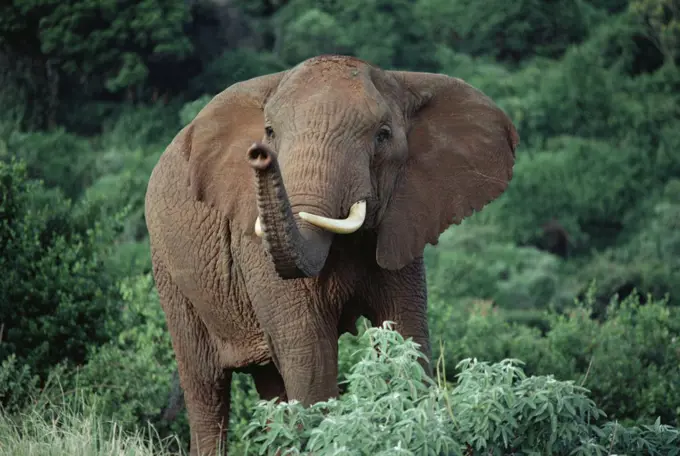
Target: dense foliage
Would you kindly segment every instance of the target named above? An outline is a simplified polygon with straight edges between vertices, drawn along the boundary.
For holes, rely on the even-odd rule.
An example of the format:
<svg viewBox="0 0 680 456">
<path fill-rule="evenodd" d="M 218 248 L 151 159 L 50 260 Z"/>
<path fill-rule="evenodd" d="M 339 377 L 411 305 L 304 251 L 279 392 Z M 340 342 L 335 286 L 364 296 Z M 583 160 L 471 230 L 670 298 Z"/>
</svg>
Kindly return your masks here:
<svg viewBox="0 0 680 456">
<path fill-rule="evenodd" d="M 302 450 L 292 454 L 339 455 L 444 454 L 449 455 L 508 455 L 515 454 L 538 455 L 603 455 L 618 451 L 632 454 L 651 446 L 656 454 L 680 454 L 680 431 L 656 422 L 653 426 L 627 428 L 610 422 L 601 427 L 595 424 L 604 414 L 587 395 L 586 390 L 570 381 L 560 381 L 551 376 L 526 376 L 515 360 L 509 359 L 493 364 L 468 358 L 460 361 L 457 385 L 451 388 L 444 382 L 429 381 L 417 360 L 421 356 L 415 343 L 404 340 L 386 324 L 381 328 L 370 328 L 361 337 L 361 358 L 348 374 L 348 392 L 339 399 L 318 403 L 306 410 L 297 403 L 276 404 L 272 401 L 260 403 L 246 433 L 248 440 L 246 451 L 253 447 L 260 453 L 272 454 L 279 449 L 294 448 Z"/>
<path fill-rule="evenodd" d="M 169 338 L 152 279 L 143 205 L 147 179 L 163 148 L 212 96 L 236 81 L 287 68 L 312 55 L 334 52 L 355 55 L 387 68 L 439 72 L 463 78 L 491 96 L 512 117 L 522 137 L 514 177 L 507 192 L 487 208 L 442 235 L 439 246 L 426 248 L 431 333 L 439 374 L 434 384 L 420 386 L 416 347 L 387 328 L 362 328 L 358 337 L 342 336 L 339 380 L 348 382 L 346 393 L 337 400 L 305 410 L 294 404 L 259 404 L 249 375 L 234 376 L 229 447 L 236 453 L 274 454 L 277 446 L 292 446 L 298 454 L 490 454 L 679 455 L 680 393 L 680 11 L 675 0 L 472 1 L 468 0 L 210 0 L 182 1 L 11 0 L 0 7 L 0 268 L 0 454 L 33 454 L 30 448 L 52 448 L 56 454 L 158 454 L 186 449 L 188 429 Z M 143 440 L 149 424 L 153 425 L 153 443 Z M 373 342 L 383 347 L 378 357 Z"/>
</svg>

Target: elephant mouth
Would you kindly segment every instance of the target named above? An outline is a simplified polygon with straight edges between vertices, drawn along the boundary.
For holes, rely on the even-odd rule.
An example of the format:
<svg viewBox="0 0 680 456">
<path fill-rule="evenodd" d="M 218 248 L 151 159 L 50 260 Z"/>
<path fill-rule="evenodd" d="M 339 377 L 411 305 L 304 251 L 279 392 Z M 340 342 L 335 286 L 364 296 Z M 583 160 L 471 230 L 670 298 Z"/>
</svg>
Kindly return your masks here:
<svg viewBox="0 0 680 456">
<path fill-rule="evenodd" d="M 340 219 L 331 218 L 317 215 L 306 212 L 299 212 L 298 216 L 312 225 L 335 234 L 350 234 L 355 232 L 363 226 L 366 218 L 366 200 L 360 200 L 352 205 L 346 218 Z M 258 237 L 264 237 L 264 232 L 262 229 L 260 217 L 258 216 L 255 223 L 255 232 Z"/>
</svg>

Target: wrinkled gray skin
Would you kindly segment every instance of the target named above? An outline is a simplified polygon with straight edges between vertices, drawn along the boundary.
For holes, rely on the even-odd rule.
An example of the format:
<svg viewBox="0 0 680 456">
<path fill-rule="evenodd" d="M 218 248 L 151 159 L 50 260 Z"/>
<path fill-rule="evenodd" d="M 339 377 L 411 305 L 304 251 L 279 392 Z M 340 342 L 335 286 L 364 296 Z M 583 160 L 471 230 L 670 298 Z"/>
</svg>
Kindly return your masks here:
<svg viewBox="0 0 680 456">
<path fill-rule="evenodd" d="M 426 243 L 436 244 L 439 234 L 502 194 L 511 178 L 518 136 L 510 120 L 485 95 L 458 79 L 436 74 L 384 71 L 352 57 L 322 56 L 305 61 L 290 70 L 237 83 L 215 97 L 173 140 L 152 172 L 146 197 L 146 220 L 150 236 L 154 276 L 173 344 L 191 427 L 191 454 L 215 454 L 216 441 L 226 439 L 232 371 L 251 372 L 261 398 L 278 398 L 310 404 L 336 396 L 338 337 L 344 332 L 355 332 L 356 319 L 363 314 L 376 326 L 389 319 L 405 337 L 412 337 L 429 356 L 425 274 L 422 255 Z M 300 211 L 337 219 L 346 218 L 351 206 L 365 199 L 367 216 L 358 231 L 338 235 L 299 218 Z M 253 231 L 259 215 L 264 234 L 261 238 Z"/>
</svg>

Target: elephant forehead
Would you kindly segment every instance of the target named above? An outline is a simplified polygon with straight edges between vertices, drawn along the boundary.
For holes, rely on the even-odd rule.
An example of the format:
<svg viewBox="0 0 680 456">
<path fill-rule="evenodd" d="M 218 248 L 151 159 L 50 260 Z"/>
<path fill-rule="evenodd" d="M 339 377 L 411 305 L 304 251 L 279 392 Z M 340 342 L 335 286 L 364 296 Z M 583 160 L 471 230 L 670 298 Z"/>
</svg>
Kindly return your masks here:
<svg viewBox="0 0 680 456">
<path fill-rule="evenodd" d="M 290 103 L 280 103 L 266 110 L 266 116 L 277 127 L 287 129 L 287 132 L 295 136 L 304 136 L 308 133 L 315 137 L 322 132 L 343 130 L 347 133 L 360 133 L 382 120 L 385 109 L 376 102 L 369 100 L 365 97 L 352 99 L 347 97 L 335 97 L 331 98 L 318 93 L 294 101 Z"/>
<path fill-rule="evenodd" d="M 351 117 L 354 122 L 362 123 L 379 121 L 386 113 L 388 108 L 381 95 L 366 75 L 355 77 L 347 75 L 333 65 L 328 73 L 321 72 L 313 67 L 292 75 L 280 85 L 274 96 L 270 98 L 265 110 L 267 116 L 279 116 L 295 122 L 305 122 L 311 120 L 310 116 L 320 121 L 324 118 L 328 121 L 340 120 L 345 117 Z"/>
<path fill-rule="evenodd" d="M 354 57 L 348 56 L 325 55 L 309 59 L 303 62 L 293 69 L 291 76 L 300 76 L 324 79 L 340 79 L 350 81 L 357 81 L 368 74 L 370 70 L 370 65 L 363 61 Z"/>
<path fill-rule="evenodd" d="M 313 60 L 305 62 L 291 70 L 289 76 L 283 80 L 277 93 L 285 93 L 300 97 L 315 96 L 336 97 L 365 97 L 371 84 L 369 67 L 359 61 L 339 59 L 341 60 Z"/>
<path fill-rule="evenodd" d="M 352 100 L 356 101 L 367 97 L 369 93 L 366 81 L 362 80 L 354 81 L 349 80 L 340 75 L 336 75 L 323 77 L 311 72 L 309 76 L 301 75 L 295 75 L 279 87 L 272 101 L 277 102 L 316 103 L 335 100 Z"/>
</svg>

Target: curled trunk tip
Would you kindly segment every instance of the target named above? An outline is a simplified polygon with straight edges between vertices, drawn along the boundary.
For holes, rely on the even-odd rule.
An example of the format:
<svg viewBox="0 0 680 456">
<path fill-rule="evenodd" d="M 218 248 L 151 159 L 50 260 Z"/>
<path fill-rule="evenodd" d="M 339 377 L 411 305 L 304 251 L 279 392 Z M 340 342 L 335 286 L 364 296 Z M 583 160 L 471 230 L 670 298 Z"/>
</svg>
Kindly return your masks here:
<svg viewBox="0 0 680 456">
<path fill-rule="evenodd" d="M 271 166 L 273 157 L 275 159 L 275 153 L 270 147 L 262 143 L 255 143 L 247 150 L 247 159 L 249 163 L 254 169 L 263 171 L 267 169 Z"/>
</svg>

